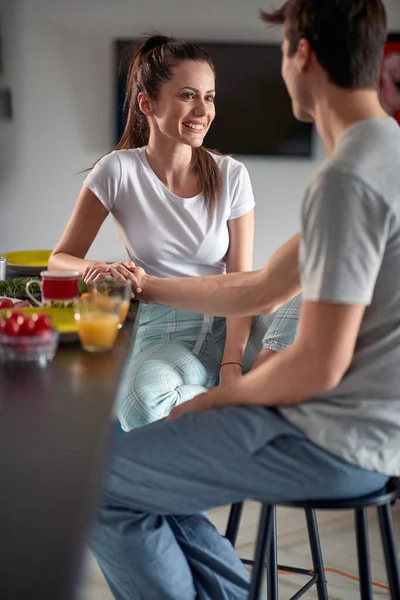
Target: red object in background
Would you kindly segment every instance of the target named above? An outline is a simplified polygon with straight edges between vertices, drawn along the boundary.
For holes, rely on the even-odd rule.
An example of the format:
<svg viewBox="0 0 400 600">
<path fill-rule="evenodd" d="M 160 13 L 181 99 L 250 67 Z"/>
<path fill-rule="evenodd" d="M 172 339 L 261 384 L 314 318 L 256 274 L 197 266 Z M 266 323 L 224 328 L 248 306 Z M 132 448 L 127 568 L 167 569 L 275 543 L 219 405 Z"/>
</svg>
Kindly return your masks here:
<svg viewBox="0 0 400 600">
<path fill-rule="evenodd" d="M 12 319 L 8 318 L 5 322 L 2 328 L 2 331 L 5 335 L 14 337 L 15 336 L 19 335 L 20 330 L 20 326 L 19 322 L 15 319 Z"/>
<path fill-rule="evenodd" d="M 0 310 L 3 309 L 5 309 L 12 308 L 14 304 L 13 301 L 7 298 L 2 298 L 4 299 L 0 299 Z"/>
<path fill-rule="evenodd" d="M 380 97 L 383 108 L 400 123 L 400 34 L 393 33 L 388 35 L 388 40 L 385 45 L 380 81 Z"/>
<path fill-rule="evenodd" d="M 37 333 L 43 332 L 51 330 L 52 325 L 51 318 L 46 314 L 35 314 L 31 319 L 34 325 L 34 332 Z"/>
<path fill-rule="evenodd" d="M 22 322 L 20 326 L 19 333 L 22 336 L 30 336 L 34 334 L 35 332 L 35 325 L 36 325 L 34 320 L 28 317 Z"/>
<path fill-rule="evenodd" d="M 43 274 L 42 279 L 43 282 L 42 295 L 43 300 L 66 300 L 78 298 L 78 277 L 61 278 L 61 277 L 47 277 Z"/>
<path fill-rule="evenodd" d="M 20 312 L 16 311 L 17 312 L 10 312 L 5 319 L 0 319 L 0 333 L 9 337 L 31 337 L 40 335 L 41 336 L 51 331 L 52 327 L 52 322 L 50 316 L 43 313 L 39 314 L 35 314 L 31 317 Z"/>
<path fill-rule="evenodd" d="M 51 305 L 56 302 L 73 303 L 78 299 L 79 295 L 78 283 L 79 275 L 79 271 L 55 270 L 48 270 L 40 272 L 41 281 L 30 279 L 26 284 L 26 293 L 34 305 Z M 30 288 L 33 285 L 40 286 L 42 298 L 40 303 L 31 293 Z"/>
</svg>

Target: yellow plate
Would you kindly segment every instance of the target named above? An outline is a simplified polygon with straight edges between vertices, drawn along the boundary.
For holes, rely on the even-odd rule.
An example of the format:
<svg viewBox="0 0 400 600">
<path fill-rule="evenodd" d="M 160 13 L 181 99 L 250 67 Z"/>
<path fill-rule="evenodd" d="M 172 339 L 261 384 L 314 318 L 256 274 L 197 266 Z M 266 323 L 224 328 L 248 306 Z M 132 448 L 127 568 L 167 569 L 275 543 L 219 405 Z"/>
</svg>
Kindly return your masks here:
<svg viewBox="0 0 400 600">
<path fill-rule="evenodd" d="M 78 330 L 74 317 L 74 310 L 70 308 L 34 307 L 27 308 L 5 309 L 0 310 L 0 317 L 5 317 L 9 311 L 17 311 L 29 316 L 42 313 L 48 314 L 52 320 L 52 326 L 60 332 L 60 341 L 72 341 L 76 339 Z"/>
<path fill-rule="evenodd" d="M 9 266 L 13 271 L 17 271 L 28 275 L 39 274 L 40 271 L 47 268 L 47 264 L 52 251 L 53 250 L 22 250 L 24 251 L 9 252 L 0 255 L 6 258 Z"/>
</svg>

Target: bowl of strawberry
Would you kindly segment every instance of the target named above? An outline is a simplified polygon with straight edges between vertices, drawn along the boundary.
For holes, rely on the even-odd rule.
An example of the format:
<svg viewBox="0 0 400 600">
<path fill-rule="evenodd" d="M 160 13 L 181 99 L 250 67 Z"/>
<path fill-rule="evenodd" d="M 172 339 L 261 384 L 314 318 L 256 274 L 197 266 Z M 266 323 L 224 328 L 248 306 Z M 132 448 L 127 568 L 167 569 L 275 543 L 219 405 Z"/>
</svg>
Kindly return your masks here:
<svg viewBox="0 0 400 600">
<path fill-rule="evenodd" d="M 5 318 L 0 318 L 0 362 L 7 363 L 13 362 L 34 363 L 41 365 L 45 365 L 53 359 L 58 346 L 59 332 L 52 328 L 51 319 L 47 314 L 42 313 L 29 316 L 22 313 L 16 310 L 8 313 Z"/>
</svg>

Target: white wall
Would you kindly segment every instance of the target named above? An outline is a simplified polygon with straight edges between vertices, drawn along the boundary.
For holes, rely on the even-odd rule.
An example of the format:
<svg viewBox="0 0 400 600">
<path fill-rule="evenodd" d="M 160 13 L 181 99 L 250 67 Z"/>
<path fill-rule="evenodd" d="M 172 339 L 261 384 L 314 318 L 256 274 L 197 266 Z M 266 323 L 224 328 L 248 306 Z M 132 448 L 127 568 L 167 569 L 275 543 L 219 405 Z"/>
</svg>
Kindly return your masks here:
<svg viewBox="0 0 400 600">
<path fill-rule="evenodd" d="M 14 116 L 12 122 L 0 123 L 0 252 L 16 249 L 54 247 L 71 212 L 83 178 L 78 172 L 112 148 L 114 129 L 114 80 L 113 41 L 119 37 L 134 37 L 152 29 L 157 29 L 190 39 L 280 40 L 280 31 L 266 31 L 258 16 L 259 6 L 278 5 L 278 0 L 131 0 L 0 0 L 0 14 L 3 24 L 5 71 L 0 77 L 0 84 L 13 86 Z M 323 156 L 321 145 L 317 142 L 314 160 L 243 159 L 250 171 L 257 201 L 255 266 L 261 266 L 273 250 L 297 229 L 301 197 L 311 173 Z M 92 247 L 91 255 L 107 261 L 125 255 L 110 218 Z M 391 30 L 400 30 L 400 0 L 387 0 Z"/>
</svg>

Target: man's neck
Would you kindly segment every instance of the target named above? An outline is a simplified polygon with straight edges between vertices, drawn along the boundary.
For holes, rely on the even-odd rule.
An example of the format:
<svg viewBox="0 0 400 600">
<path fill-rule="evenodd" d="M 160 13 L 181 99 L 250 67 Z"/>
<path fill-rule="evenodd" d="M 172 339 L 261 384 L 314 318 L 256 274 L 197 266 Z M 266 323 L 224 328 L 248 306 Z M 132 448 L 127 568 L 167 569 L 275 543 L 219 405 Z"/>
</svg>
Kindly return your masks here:
<svg viewBox="0 0 400 600">
<path fill-rule="evenodd" d="M 381 107 L 376 90 L 371 89 L 361 90 L 355 90 L 339 88 L 335 86 L 331 86 L 328 93 L 319 99 L 316 104 L 315 111 L 315 121 L 317 129 L 323 141 L 327 155 L 331 155 L 343 135 L 347 129 L 356 123 L 364 120 L 373 119 L 387 118 L 388 116 Z"/>
</svg>

